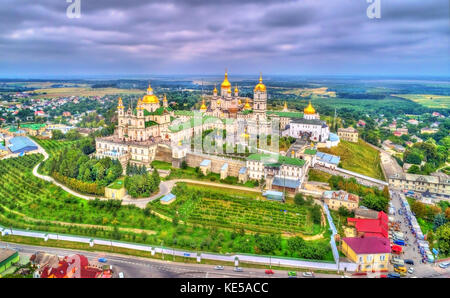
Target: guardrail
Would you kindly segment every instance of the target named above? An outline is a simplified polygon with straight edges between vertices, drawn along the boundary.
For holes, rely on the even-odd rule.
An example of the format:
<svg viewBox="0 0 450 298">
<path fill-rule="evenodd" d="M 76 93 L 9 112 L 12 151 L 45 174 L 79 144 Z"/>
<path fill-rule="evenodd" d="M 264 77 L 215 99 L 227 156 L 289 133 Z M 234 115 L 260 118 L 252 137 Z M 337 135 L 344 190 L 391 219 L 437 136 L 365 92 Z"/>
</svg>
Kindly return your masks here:
<svg viewBox="0 0 450 298">
<path fill-rule="evenodd" d="M 238 261 L 242 262 L 267 265 L 273 265 L 313 269 L 326 270 L 338 270 L 338 266 L 335 262 L 316 260 L 309 260 L 292 258 L 269 256 L 246 254 L 231 254 L 227 255 L 204 252 L 196 252 L 181 250 L 160 246 L 152 246 L 141 244 L 131 243 L 114 240 L 71 235 L 60 234 L 37 231 L 0 227 L 1 236 L 8 235 L 12 235 L 43 239 L 46 241 L 50 239 L 72 242 L 86 243 L 95 246 L 95 244 L 151 252 L 152 254 L 159 253 L 170 256 L 171 255 L 192 258 L 199 260 L 203 259 L 219 261 L 232 262 Z M 341 271 L 344 267 L 349 271 L 355 271 L 356 265 L 352 263 L 340 263 Z"/>
</svg>

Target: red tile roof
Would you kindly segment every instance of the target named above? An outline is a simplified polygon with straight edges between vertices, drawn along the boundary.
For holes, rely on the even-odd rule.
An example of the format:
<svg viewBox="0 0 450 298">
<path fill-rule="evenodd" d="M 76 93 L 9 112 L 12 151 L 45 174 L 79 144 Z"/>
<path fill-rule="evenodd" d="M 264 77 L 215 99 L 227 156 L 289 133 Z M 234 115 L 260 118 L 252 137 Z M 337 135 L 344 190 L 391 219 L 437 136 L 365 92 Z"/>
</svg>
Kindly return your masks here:
<svg viewBox="0 0 450 298">
<path fill-rule="evenodd" d="M 389 239 L 385 238 L 375 237 L 361 237 L 359 238 L 343 238 L 343 241 L 357 254 L 369 254 L 386 253 L 390 253 L 391 251 Z"/>
<path fill-rule="evenodd" d="M 353 223 L 358 233 L 363 233 L 367 237 L 383 237 L 388 238 L 388 216 L 382 211 L 378 213 L 378 218 L 376 219 L 349 218 L 347 220 L 348 224 Z"/>
</svg>

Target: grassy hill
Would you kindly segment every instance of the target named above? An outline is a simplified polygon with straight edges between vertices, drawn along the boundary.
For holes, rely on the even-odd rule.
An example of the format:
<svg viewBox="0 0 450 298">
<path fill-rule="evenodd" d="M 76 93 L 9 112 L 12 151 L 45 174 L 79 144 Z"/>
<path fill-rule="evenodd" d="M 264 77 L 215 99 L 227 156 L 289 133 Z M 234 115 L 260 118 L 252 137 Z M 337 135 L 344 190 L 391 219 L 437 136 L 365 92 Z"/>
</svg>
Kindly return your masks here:
<svg viewBox="0 0 450 298">
<path fill-rule="evenodd" d="M 366 143 L 362 140 L 359 140 L 358 143 L 354 143 L 341 140 L 340 144 L 338 146 L 330 148 L 321 148 L 320 151 L 331 154 L 336 155 L 341 157 L 341 167 L 348 170 L 352 171 L 371 177 L 382 180 L 385 180 L 384 176 L 381 169 L 379 152 Z"/>
</svg>

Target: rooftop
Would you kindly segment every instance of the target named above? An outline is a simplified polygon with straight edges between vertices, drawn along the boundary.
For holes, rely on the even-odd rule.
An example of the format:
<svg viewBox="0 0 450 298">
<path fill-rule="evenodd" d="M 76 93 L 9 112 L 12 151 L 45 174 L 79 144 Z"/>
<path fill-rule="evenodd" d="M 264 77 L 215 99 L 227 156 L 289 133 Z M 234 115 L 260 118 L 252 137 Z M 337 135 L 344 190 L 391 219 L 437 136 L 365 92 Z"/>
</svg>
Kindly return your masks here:
<svg viewBox="0 0 450 298">
<path fill-rule="evenodd" d="M 385 238 L 373 237 L 369 237 L 353 238 L 347 237 L 342 240 L 357 254 L 369 254 L 390 253 L 391 251 L 389 239 Z"/>
<path fill-rule="evenodd" d="M 254 154 L 250 155 L 247 159 L 250 160 L 263 162 L 264 164 L 271 165 L 278 165 L 278 166 L 286 164 L 296 166 L 302 167 L 306 163 L 305 160 L 280 155 L 272 154 L 264 154 L 258 153 L 260 154 Z"/>
</svg>

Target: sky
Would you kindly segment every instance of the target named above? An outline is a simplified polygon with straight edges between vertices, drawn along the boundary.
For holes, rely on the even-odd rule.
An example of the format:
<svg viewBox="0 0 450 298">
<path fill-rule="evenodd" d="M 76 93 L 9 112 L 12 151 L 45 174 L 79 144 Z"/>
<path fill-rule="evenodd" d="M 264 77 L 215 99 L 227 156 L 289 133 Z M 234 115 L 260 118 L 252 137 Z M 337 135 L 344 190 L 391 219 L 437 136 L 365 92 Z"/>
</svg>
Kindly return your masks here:
<svg viewBox="0 0 450 298">
<path fill-rule="evenodd" d="M 0 5 L 0 77 L 24 77 L 86 75 L 179 74 L 222 74 L 226 67 L 230 74 L 252 74 L 339 75 L 367 75 L 450 76 L 449 44 L 450 26 L 448 0 L 381 0 L 381 19 L 370 19 L 366 12 L 369 5 L 366 0 L 150 0 L 81 0 L 81 18 L 69 18 L 66 13 L 69 3 L 64 0 L 1 0 Z"/>
</svg>

